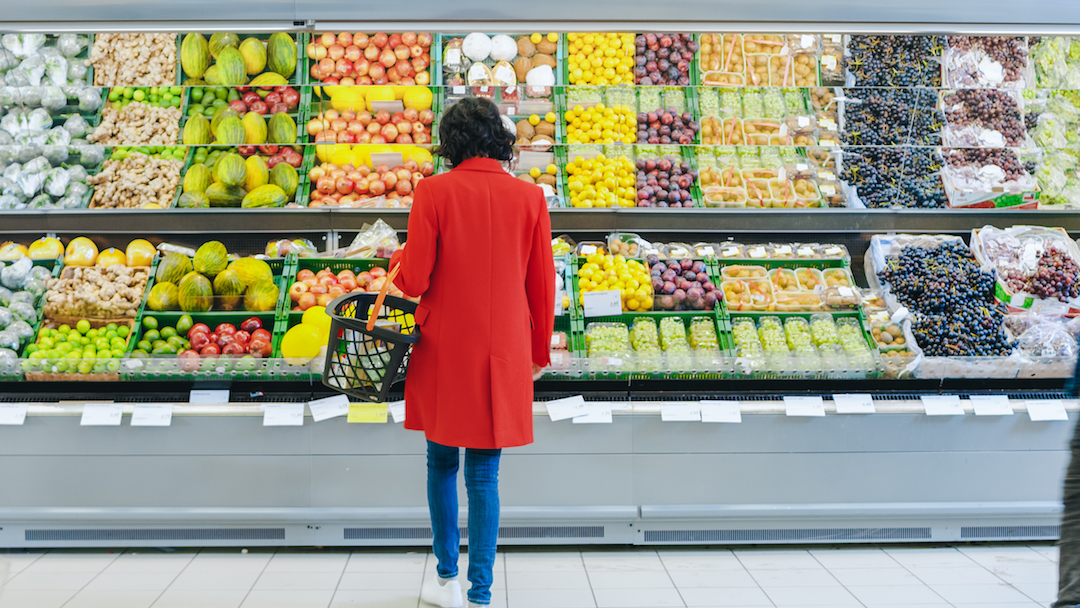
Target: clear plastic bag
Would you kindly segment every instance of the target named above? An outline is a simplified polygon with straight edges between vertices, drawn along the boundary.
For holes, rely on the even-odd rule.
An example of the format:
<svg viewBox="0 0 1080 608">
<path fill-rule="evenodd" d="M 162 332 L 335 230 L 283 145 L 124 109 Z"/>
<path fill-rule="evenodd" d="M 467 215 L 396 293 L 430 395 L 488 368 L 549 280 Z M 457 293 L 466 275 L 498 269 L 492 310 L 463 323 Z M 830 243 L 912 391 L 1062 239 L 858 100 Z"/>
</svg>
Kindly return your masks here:
<svg viewBox="0 0 1080 608">
<path fill-rule="evenodd" d="M 373 224 L 365 224 L 349 246 L 333 252 L 333 257 L 350 258 L 389 258 L 400 246 L 396 231 L 380 219 Z"/>
<path fill-rule="evenodd" d="M 265 254 L 269 257 L 284 257 L 290 253 L 294 253 L 301 257 L 317 257 L 319 252 L 315 246 L 310 240 L 304 239 L 283 239 L 275 241 L 269 241 L 265 249 Z"/>
<path fill-rule="evenodd" d="M 1030 357 L 1074 357 L 1077 353 L 1077 341 L 1061 323 L 1047 320 L 1036 324 L 1022 334 L 1017 342 L 1017 348 L 1022 355 Z"/>
</svg>

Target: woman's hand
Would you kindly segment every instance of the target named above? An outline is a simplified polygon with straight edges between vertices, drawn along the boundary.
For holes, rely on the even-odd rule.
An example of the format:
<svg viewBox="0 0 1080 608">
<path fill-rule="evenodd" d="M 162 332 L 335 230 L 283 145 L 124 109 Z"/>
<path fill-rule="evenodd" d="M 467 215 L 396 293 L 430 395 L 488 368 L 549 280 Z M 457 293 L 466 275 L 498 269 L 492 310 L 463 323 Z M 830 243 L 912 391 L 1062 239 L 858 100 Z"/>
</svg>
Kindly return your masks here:
<svg viewBox="0 0 1080 608">
<path fill-rule="evenodd" d="M 544 374 L 546 369 L 534 363 L 532 366 L 533 376 L 533 380 L 536 381 L 540 379 Z"/>
</svg>

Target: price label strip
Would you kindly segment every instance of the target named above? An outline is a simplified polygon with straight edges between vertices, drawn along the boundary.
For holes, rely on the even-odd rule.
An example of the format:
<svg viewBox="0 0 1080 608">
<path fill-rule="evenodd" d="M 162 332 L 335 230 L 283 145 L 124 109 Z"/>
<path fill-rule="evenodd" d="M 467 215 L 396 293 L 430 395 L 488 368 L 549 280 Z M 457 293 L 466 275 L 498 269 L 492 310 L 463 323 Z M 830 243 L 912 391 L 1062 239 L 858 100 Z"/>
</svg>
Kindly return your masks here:
<svg viewBox="0 0 1080 608">
<path fill-rule="evenodd" d="M 28 408 L 28 404 L 24 403 L 0 403 L 0 425 L 20 426 L 24 424 Z"/>
<path fill-rule="evenodd" d="M 130 426 L 135 427 L 139 426 L 156 427 L 170 427 L 173 415 L 173 404 L 136 404 L 133 409 Z"/>
<path fill-rule="evenodd" d="M 572 419 L 573 424 L 604 424 L 613 422 L 612 414 L 612 410 L 610 406 L 597 403 L 588 405 L 584 415 L 577 416 Z"/>
<path fill-rule="evenodd" d="M 319 422 L 336 417 L 347 416 L 349 412 L 349 401 L 347 395 L 335 395 L 329 397 L 308 402 L 308 406 L 311 412 L 314 422 Z"/>
<path fill-rule="evenodd" d="M 278 426 L 303 426 L 304 422 L 304 403 L 268 403 L 264 405 L 264 414 L 263 427 Z"/>
<path fill-rule="evenodd" d="M 1049 400 L 1026 400 L 1026 406 L 1031 421 L 1067 421 L 1068 417 L 1062 400 L 1054 399 Z"/>
<path fill-rule="evenodd" d="M 80 426 L 120 426 L 122 420 L 123 408 L 122 404 L 108 403 L 88 403 L 84 405 L 81 419 Z"/>
<path fill-rule="evenodd" d="M 584 415 L 588 413 L 586 402 L 581 395 L 544 402 L 547 410 L 549 417 L 552 422 L 574 418 Z"/>
<path fill-rule="evenodd" d="M 826 414 L 822 397 L 818 396 L 786 396 L 783 398 L 785 405 L 786 415 L 790 417 L 824 417 Z"/>
<path fill-rule="evenodd" d="M 350 423 L 386 423 L 388 415 L 388 403 L 351 403 L 349 407 L 347 421 Z"/>
<path fill-rule="evenodd" d="M 394 423 L 403 423 L 406 419 L 406 414 L 405 401 L 403 400 L 388 403 L 388 410 Z"/>
<path fill-rule="evenodd" d="M 872 414 L 877 412 L 871 395 L 865 394 L 836 394 L 832 396 L 837 414 Z"/>
<path fill-rule="evenodd" d="M 698 403 L 663 403 L 661 406 L 661 419 L 665 422 L 674 422 L 701 421 L 701 405 Z"/>
<path fill-rule="evenodd" d="M 1009 397 L 1005 395 L 970 395 L 968 400 L 972 403 L 975 416 L 1000 416 L 1013 415 L 1014 413 L 1010 403 Z"/>
<path fill-rule="evenodd" d="M 714 401 L 701 401 L 700 405 L 701 421 L 708 423 L 742 423 L 740 404 L 736 402 Z"/>
<path fill-rule="evenodd" d="M 925 414 L 928 416 L 945 416 L 966 415 L 960 399 L 959 395 L 925 395 L 920 397 L 924 407 Z"/>
</svg>

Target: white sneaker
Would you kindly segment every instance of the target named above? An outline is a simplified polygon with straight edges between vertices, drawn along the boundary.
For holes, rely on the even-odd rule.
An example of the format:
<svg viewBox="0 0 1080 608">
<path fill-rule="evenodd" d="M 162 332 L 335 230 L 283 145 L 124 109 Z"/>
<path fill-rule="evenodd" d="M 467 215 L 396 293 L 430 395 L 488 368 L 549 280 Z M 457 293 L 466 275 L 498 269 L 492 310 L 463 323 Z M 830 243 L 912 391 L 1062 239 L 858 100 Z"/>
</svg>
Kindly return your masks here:
<svg viewBox="0 0 1080 608">
<path fill-rule="evenodd" d="M 460 583 L 456 578 L 442 581 L 437 577 L 426 579 L 422 587 L 421 596 L 422 601 L 443 608 L 461 608 L 464 604 L 462 589 Z M 446 584 L 439 584 L 443 582 Z"/>
</svg>

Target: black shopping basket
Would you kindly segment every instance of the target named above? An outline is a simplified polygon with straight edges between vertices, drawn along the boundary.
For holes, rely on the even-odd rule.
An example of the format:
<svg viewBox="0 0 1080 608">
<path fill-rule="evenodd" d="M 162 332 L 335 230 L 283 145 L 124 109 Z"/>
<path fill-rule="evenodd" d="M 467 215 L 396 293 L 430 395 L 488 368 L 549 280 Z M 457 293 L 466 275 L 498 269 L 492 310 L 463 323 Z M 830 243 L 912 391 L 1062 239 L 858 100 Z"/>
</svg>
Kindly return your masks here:
<svg viewBox="0 0 1080 608">
<path fill-rule="evenodd" d="M 345 394 L 365 401 L 384 402 L 393 384 L 405 379 L 411 348 L 421 337 L 413 317 L 418 304 L 407 299 L 385 295 L 397 271 L 396 267 L 389 275 L 380 293 L 355 293 L 342 296 L 331 302 L 330 313 L 332 322 L 323 379 L 325 385 Z"/>
</svg>

